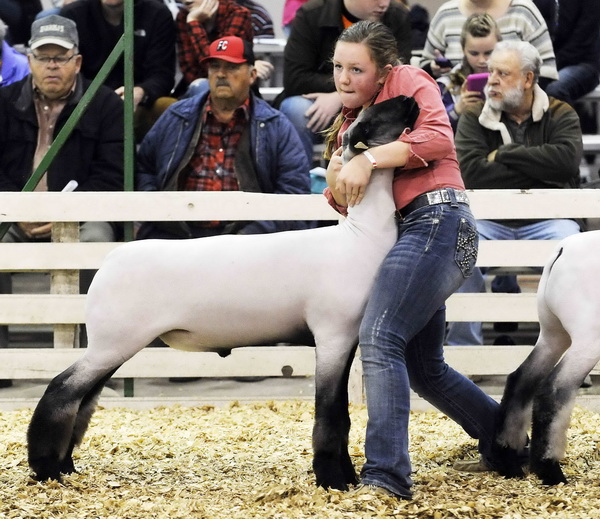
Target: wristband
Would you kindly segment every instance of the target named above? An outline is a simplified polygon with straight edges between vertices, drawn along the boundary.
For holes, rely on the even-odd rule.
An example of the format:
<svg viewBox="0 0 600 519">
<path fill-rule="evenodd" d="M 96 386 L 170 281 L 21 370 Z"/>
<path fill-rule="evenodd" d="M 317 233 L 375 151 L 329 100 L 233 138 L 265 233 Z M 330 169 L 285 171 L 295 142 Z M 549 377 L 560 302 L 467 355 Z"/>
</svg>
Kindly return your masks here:
<svg viewBox="0 0 600 519">
<path fill-rule="evenodd" d="M 363 155 L 371 162 L 372 168 L 372 169 L 376 169 L 377 167 L 377 162 L 373 156 L 369 151 L 365 150 L 364 152 L 363 150 Z"/>
</svg>

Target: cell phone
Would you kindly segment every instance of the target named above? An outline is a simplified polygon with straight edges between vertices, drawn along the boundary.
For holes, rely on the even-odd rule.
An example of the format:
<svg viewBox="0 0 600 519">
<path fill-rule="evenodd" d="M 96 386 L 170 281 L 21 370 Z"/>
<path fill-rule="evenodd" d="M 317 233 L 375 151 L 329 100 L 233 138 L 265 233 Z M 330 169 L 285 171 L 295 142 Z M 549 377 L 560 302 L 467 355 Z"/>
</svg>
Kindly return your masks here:
<svg viewBox="0 0 600 519">
<path fill-rule="evenodd" d="M 444 57 L 439 57 L 434 60 L 436 64 L 442 68 L 451 68 L 453 67 L 453 63 L 448 59 Z"/>
<path fill-rule="evenodd" d="M 489 73 L 478 73 L 474 74 L 470 74 L 467 78 L 467 90 L 479 92 L 480 97 L 483 99 L 485 98 L 484 93 L 484 89 L 488 81 Z"/>
</svg>

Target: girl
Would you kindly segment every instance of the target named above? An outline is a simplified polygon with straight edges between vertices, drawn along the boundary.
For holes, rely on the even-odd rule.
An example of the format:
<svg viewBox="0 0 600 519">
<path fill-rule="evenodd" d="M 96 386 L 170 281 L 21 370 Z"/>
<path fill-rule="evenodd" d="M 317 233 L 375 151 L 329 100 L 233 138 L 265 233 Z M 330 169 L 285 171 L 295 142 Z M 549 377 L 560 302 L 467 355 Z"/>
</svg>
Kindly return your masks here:
<svg viewBox="0 0 600 519">
<path fill-rule="evenodd" d="M 493 440 L 498 404 L 469 380 L 449 367 L 444 361 L 442 344 L 445 327 L 445 301 L 473 271 L 477 254 L 477 232 L 464 190 L 454 148 L 453 135 L 435 81 L 421 69 L 399 64 L 394 37 L 388 28 L 379 22 L 361 21 L 347 28 L 337 41 L 333 58 L 335 84 L 344 108 L 327 135 L 327 143 L 331 158 L 327 173 L 330 188 L 325 193 L 333 206 L 355 205 L 364 197 L 373 168 L 397 168 L 392 190 L 397 208 L 398 240 L 384 261 L 375 283 L 362 323 L 359 337 L 369 417 L 365 446 L 366 462 L 362 470 L 360 492 L 376 492 L 411 499 L 411 468 L 408 450 L 408 425 L 410 406 L 410 387 L 462 426 L 469 435 L 479 439 L 479 448 L 485 468 L 495 468 L 498 462 Z M 397 141 L 372 148 L 342 165 L 340 144 L 342 135 L 364 107 L 400 95 L 413 96 L 421 109 L 414 130 L 404 132 Z"/>
<path fill-rule="evenodd" d="M 461 64 L 457 65 L 449 75 L 441 76 L 437 81 L 442 92 L 442 98 L 452 126 L 455 132 L 459 117 L 467 107 L 481 101 L 479 92 L 467 90 L 466 78 L 471 74 L 488 72 L 487 65 L 488 60 L 497 42 L 503 40 L 495 20 L 488 14 L 474 14 L 469 17 L 463 26 L 460 37 L 460 41 L 464 56 Z"/>
</svg>

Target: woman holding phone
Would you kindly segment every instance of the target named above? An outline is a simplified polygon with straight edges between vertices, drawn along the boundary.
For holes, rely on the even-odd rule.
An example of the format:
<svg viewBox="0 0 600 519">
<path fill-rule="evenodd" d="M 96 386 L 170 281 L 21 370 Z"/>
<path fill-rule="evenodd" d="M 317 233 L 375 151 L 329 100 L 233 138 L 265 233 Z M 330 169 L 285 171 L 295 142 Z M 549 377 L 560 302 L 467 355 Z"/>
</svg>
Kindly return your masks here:
<svg viewBox="0 0 600 519">
<path fill-rule="evenodd" d="M 492 17 L 488 13 L 471 15 L 464 24 L 461 31 L 460 41 L 464 56 L 462 62 L 453 68 L 450 74 L 442 76 L 436 80 L 442 93 L 442 98 L 454 132 L 457 126 L 459 117 L 467 107 L 484 99 L 483 90 L 487 80 L 481 75 L 488 72 L 487 63 L 496 43 L 502 39 L 498 26 Z M 475 75 L 480 75 L 472 83 L 468 78 L 475 79 Z"/>
<path fill-rule="evenodd" d="M 473 272 L 477 254 L 477 233 L 457 161 L 453 135 L 435 81 L 421 69 L 400 64 L 393 34 L 384 24 L 362 20 L 345 29 L 337 40 L 332 61 L 335 86 L 343 104 L 342 111 L 327 134 L 327 148 L 331 158 L 327 173 L 329 189 L 325 191 L 333 206 L 353 206 L 362 200 L 374 168 L 395 168 L 395 176 L 391 187 L 397 210 L 398 239 L 384 261 L 376 278 L 360 328 L 359 343 L 363 367 L 368 414 L 365 448 L 366 462 L 362 469 L 359 493 L 378 494 L 411 500 L 412 488 L 408 427 L 411 388 L 459 424 L 471 437 L 479 439 L 479 449 L 488 468 L 497 469 L 502 460 L 494 448 L 494 433 L 499 405 L 468 379 L 448 366 L 444 359 L 445 301 Z M 405 130 L 396 141 L 371 148 L 342 165 L 341 142 L 343 134 L 363 109 L 399 95 L 413 97 L 421 110 L 412 130 Z"/>
</svg>

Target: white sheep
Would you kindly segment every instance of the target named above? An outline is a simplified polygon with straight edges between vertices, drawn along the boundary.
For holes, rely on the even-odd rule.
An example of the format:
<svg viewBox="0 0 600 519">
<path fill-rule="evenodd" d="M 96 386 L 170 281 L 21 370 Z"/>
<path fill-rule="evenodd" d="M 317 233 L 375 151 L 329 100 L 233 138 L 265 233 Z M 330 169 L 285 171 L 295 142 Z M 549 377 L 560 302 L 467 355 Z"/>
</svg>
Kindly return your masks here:
<svg viewBox="0 0 600 519">
<path fill-rule="evenodd" d="M 527 440 L 527 431 L 532 420 L 532 430 L 529 460 L 531 471 L 541 478 L 544 484 L 552 485 L 567 481 L 558 463 L 565 454 L 567 431 L 577 391 L 585 378 L 600 360 L 600 295 L 598 291 L 598 280 L 600 276 L 600 231 L 591 231 L 570 236 L 562 241 L 544 269 L 537 294 L 540 334 L 534 349 L 520 367 L 508 377 L 501 405 L 501 420 L 497 440 L 507 458 L 512 459 L 511 468 L 504 475 L 512 477 L 523 476 L 517 453 L 524 452 Z"/>
<path fill-rule="evenodd" d="M 313 465 L 318 486 L 346 489 L 357 480 L 347 449 L 349 426 L 347 386 L 349 371 L 357 344 L 359 324 L 378 268 L 397 238 L 391 169 L 375 170 L 362 203 L 349 209 L 348 217 L 337 226 L 261 235 L 235 235 L 187 240 L 147 240 L 125 244 L 112 251 L 97 273 L 88 293 L 86 311 L 88 346 L 80 360 L 52 380 L 35 411 L 28 431 L 29 463 L 37 479 L 60 479 L 60 474 L 75 471 L 71 454 L 85 433 L 102 387 L 119 367 L 157 337 L 174 348 L 192 351 L 222 351 L 241 346 L 289 342 L 312 333 L 316 346 L 316 414 L 313 435 Z M 346 133 L 349 149 L 356 154 L 359 142 L 369 147 L 396 139 L 405 127 L 414 125 L 419 109 L 412 98 L 400 97 L 366 109 Z"/>
</svg>

